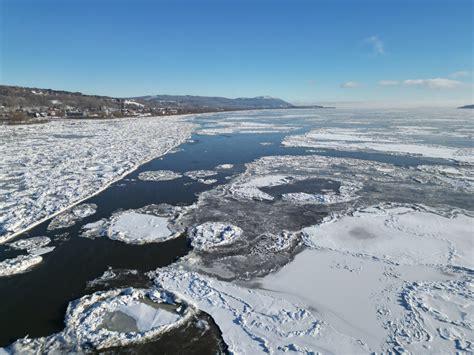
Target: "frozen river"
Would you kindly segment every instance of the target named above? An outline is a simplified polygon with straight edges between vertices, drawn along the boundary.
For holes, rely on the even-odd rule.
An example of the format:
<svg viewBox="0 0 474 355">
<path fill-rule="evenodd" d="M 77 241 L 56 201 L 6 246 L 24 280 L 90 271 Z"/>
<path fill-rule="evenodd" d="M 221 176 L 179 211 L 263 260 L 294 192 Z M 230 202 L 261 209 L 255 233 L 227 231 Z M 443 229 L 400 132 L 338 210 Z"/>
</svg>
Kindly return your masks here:
<svg viewBox="0 0 474 355">
<path fill-rule="evenodd" d="M 128 130 L 120 147 L 120 124 L 87 122 L 100 127 L 105 134 L 94 139 L 93 128 L 80 126 L 82 137 L 73 125 L 55 123 L 41 128 L 64 152 L 56 157 L 48 145 L 37 144 L 38 132 L 33 129 L 13 133 L 36 145 L 35 151 L 9 148 L 9 155 L 2 158 L 1 182 L 3 197 L 0 254 L 0 344 L 7 351 L 81 351 L 123 348 L 139 351 L 235 352 L 240 353 L 298 351 L 361 353 L 391 351 L 432 352 L 474 351 L 474 305 L 473 188 L 474 180 L 472 140 L 474 122 L 468 110 L 318 110 L 259 111 L 211 114 L 185 118 L 159 127 L 147 120 L 130 132 L 133 122 L 123 122 Z M 117 156 L 109 149 L 101 151 L 109 125 Z M 41 178 L 49 169 L 56 175 L 51 181 Z M 60 169 L 66 167 L 70 179 L 63 179 Z M 20 195 L 19 206 L 12 202 Z"/>
</svg>

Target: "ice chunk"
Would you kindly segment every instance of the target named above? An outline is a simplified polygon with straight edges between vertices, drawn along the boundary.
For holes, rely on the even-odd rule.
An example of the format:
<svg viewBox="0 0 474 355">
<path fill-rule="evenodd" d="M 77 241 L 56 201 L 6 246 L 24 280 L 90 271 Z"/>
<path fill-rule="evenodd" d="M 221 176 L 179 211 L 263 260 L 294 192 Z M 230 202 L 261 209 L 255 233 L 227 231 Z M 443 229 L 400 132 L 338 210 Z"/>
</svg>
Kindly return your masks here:
<svg viewBox="0 0 474 355">
<path fill-rule="evenodd" d="M 9 352 L 34 353 L 40 352 L 44 353 L 73 352 L 80 353 L 147 342 L 170 330 L 183 325 L 190 321 L 195 313 L 194 307 L 182 301 L 176 302 L 173 294 L 155 289 L 143 289 L 127 288 L 94 293 L 83 297 L 69 304 L 65 319 L 65 329 L 61 332 L 47 337 L 35 339 L 24 338 L 17 341 L 5 350 Z"/>
<path fill-rule="evenodd" d="M 20 255 L 16 257 L 11 259 L 7 259 L 1 262 L 0 263 L 0 277 L 10 276 L 16 274 L 23 273 L 29 270 L 33 267 L 42 262 L 43 258 L 38 255 L 29 254 L 27 255 Z"/>
<path fill-rule="evenodd" d="M 16 241 L 9 244 L 8 245 L 13 248 L 19 250 L 25 250 L 30 253 L 31 252 L 37 249 L 43 248 L 51 242 L 51 238 L 43 236 L 39 236 L 37 237 L 33 237 L 25 239 L 21 239 Z"/>
<path fill-rule="evenodd" d="M 182 175 L 178 173 L 172 171 L 166 170 L 161 170 L 157 171 L 149 171 L 141 172 L 138 176 L 139 179 L 143 181 L 167 181 L 177 179 L 181 177 L 182 177 Z"/>
<path fill-rule="evenodd" d="M 217 166 L 216 165 L 216 169 L 221 170 L 231 169 L 235 166 L 232 164 L 222 164 Z"/>
<path fill-rule="evenodd" d="M 72 226 L 82 219 L 92 215 L 96 213 L 97 205 L 90 203 L 85 203 L 73 207 L 70 209 L 54 217 L 48 226 L 48 230 L 53 230 L 63 228 L 67 228 Z"/>
<path fill-rule="evenodd" d="M 192 179 L 197 180 L 200 178 L 204 178 L 212 176 L 217 175 L 217 172 L 212 170 L 197 170 L 193 171 L 189 171 L 183 174 L 186 176 Z"/>
<path fill-rule="evenodd" d="M 194 227 L 190 234 L 191 243 L 194 248 L 198 250 L 208 251 L 214 248 L 225 246 L 231 244 L 241 236 L 243 232 L 240 228 L 236 226 L 218 222 L 208 222 Z"/>
</svg>

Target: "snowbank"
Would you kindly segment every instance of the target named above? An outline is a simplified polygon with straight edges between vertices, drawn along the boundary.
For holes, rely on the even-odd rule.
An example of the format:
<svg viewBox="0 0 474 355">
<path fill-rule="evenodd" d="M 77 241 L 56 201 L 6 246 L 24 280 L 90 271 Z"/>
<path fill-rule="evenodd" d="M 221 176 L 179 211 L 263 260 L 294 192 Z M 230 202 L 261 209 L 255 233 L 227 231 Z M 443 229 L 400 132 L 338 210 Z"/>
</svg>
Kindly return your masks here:
<svg viewBox="0 0 474 355">
<path fill-rule="evenodd" d="M 121 119 L 107 120 L 57 120 L 45 124 L 13 126 L 3 126 L 0 135 L 0 149 L 2 153 L 0 160 L 0 243 L 5 242 L 15 234 L 28 227 L 103 189 L 111 183 L 144 162 L 161 155 L 183 142 L 190 136 L 193 126 L 177 117 L 160 118 Z"/>
</svg>

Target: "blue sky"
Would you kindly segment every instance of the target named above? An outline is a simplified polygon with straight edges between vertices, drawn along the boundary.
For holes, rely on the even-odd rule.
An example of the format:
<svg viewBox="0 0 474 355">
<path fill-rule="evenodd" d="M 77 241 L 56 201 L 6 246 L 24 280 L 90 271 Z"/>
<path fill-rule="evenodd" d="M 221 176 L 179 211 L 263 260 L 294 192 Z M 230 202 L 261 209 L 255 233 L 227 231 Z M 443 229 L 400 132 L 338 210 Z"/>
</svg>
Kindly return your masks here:
<svg viewBox="0 0 474 355">
<path fill-rule="evenodd" d="M 473 38 L 473 5 L 471 0 L 360 0 L 307 1 L 297 0 L 276 1 L 264 0 L 245 1 L 229 0 L 122 1 L 102 0 L 0 0 L 1 41 L 0 83 L 5 84 L 60 89 L 115 96 L 133 96 L 162 93 L 225 96 L 231 97 L 269 95 L 300 103 L 313 103 L 333 101 L 390 102 L 472 102 Z"/>
</svg>

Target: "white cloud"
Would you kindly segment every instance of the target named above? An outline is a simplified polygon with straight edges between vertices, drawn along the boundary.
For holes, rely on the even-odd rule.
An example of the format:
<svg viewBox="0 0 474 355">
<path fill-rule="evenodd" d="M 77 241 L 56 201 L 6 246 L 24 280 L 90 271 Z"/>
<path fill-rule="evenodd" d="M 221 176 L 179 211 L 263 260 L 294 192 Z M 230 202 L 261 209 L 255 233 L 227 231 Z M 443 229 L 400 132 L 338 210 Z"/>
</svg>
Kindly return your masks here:
<svg viewBox="0 0 474 355">
<path fill-rule="evenodd" d="M 399 81 L 391 80 L 380 80 L 378 84 L 382 86 L 394 86 L 399 84 Z"/>
<path fill-rule="evenodd" d="M 461 71 L 453 72 L 454 73 L 450 74 L 450 77 L 455 78 L 464 78 L 472 76 L 470 71 L 463 71 L 465 70 Z"/>
<path fill-rule="evenodd" d="M 404 85 L 413 86 L 418 86 L 427 87 L 433 89 L 452 89 L 461 86 L 462 84 L 460 81 L 443 78 L 435 78 L 431 79 L 412 79 L 404 80 L 403 83 Z"/>
<path fill-rule="evenodd" d="M 385 53 L 384 48 L 384 43 L 376 34 L 365 39 L 365 42 L 371 44 L 373 48 L 373 53 L 376 55 L 381 55 Z"/>
<path fill-rule="evenodd" d="M 355 88 L 360 86 L 361 85 L 357 82 L 353 81 L 348 81 L 346 82 L 345 82 L 341 84 L 341 88 Z"/>
</svg>

